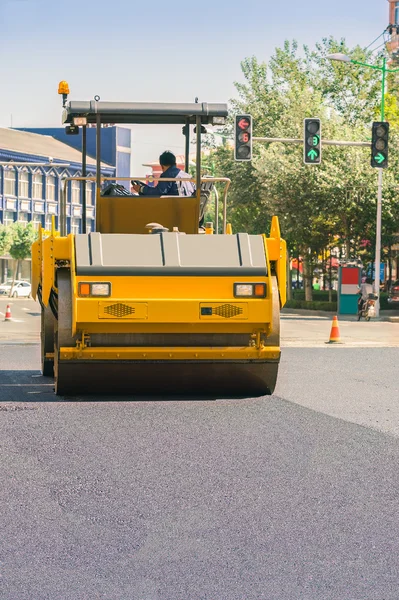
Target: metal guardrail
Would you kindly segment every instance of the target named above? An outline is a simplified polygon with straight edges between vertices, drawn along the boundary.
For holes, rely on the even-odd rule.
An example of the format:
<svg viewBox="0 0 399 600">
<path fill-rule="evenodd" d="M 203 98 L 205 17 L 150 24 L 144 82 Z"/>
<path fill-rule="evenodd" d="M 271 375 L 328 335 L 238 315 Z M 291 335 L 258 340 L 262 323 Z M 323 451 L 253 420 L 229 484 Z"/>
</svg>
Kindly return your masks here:
<svg viewBox="0 0 399 600">
<path fill-rule="evenodd" d="M 60 199 L 60 222 L 59 220 L 60 234 L 66 236 L 66 228 L 67 186 L 69 181 L 97 181 L 97 177 L 68 177 L 62 179 Z M 224 183 L 223 200 L 223 233 L 226 233 L 227 221 L 227 196 L 231 181 L 229 178 L 221 177 L 202 177 L 200 183 Z M 136 177 L 101 177 L 101 181 L 129 181 L 133 180 L 146 182 L 147 181 L 157 181 L 161 178 L 144 176 Z M 215 187 L 215 234 L 219 234 L 219 195 Z M 181 182 L 182 178 L 162 178 L 163 183 L 164 182 L 171 181 Z M 184 181 L 190 181 L 196 184 L 196 178 L 184 178 Z"/>
</svg>

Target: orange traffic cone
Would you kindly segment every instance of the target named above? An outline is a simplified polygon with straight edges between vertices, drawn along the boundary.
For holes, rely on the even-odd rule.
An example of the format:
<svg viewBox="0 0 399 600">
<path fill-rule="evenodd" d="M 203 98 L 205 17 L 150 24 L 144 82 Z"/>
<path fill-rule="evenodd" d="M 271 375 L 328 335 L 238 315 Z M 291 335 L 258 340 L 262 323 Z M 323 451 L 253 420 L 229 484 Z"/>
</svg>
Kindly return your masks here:
<svg viewBox="0 0 399 600">
<path fill-rule="evenodd" d="M 342 343 L 340 338 L 340 334 L 339 329 L 337 316 L 334 316 L 333 318 L 331 330 L 330 337 L 329 341 L 325 343 L 331 344 L 332 343 Z"/>
<path fill-rule="evenodd" d="M 5 318 L 4 321 L 10 321 L 12 320 L 11 313 L 11 309 L 9 303 L 6 308 Z"/>
</svg>

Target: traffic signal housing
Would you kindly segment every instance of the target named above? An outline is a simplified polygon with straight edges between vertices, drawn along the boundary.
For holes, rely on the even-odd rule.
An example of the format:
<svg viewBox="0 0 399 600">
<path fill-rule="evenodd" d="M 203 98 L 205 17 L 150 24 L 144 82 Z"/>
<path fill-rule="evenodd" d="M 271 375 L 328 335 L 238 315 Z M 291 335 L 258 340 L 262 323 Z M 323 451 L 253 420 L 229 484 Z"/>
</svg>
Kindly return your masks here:
<svg viewBox="0 0 399 600">
<path fill-rule="evenodd" d="M 371 166 L 378 168 L 386 168 L 388 165 L 388 148 L 389 126 L 389 122 L 373 122 L 372 129 L 371 159 Z"/>
<path fill-rule="evenodd" d="M 236 161 L 250 161 L 252 158 L 252 115 L 235 115 L 235 138 L 234 157 Z"/>
<path fill-rule="evenodd" d="M 304 164 L 320 164 L 322 151 L 321 146 L 321 122 L 319 118 L 304 118 Z"/>
</svg>

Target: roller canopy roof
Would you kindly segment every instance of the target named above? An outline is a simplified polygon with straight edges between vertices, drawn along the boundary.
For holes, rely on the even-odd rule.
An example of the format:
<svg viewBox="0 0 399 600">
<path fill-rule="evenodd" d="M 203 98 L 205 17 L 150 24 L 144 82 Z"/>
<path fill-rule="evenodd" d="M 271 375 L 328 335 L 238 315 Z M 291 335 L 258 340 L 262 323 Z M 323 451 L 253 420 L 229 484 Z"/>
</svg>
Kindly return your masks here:
<svg viewBox="0 0 399 600">
<path fill-rule="evenodd" d="M 85 116 L 88 123 L 96 123 L 96 116 L 100 115 L 102 123 L 123 124 L 185 124 L 187 119 L 194 124 L 198 115 L 201 119 L 202 124 L 212 124 L 215 117 L 227 117 L 228 113 L 227 104 L 211 103 L 159 103 L 99 102 L 94 101 L 70 101 L 66 106 L 63 112 L 63 123 L 73 123 L 73 117 Z"/>
</svg>

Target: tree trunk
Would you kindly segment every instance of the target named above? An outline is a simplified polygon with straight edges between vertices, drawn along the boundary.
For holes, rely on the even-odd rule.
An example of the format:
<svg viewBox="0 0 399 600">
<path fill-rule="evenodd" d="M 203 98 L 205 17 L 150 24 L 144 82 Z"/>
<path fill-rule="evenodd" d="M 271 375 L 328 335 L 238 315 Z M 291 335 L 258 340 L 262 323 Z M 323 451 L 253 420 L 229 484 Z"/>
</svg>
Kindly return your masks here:
<svg viewBox="0 0 399 600">
<path fill-rule="evenodd" d="M 296 285 L 296 289 L 299 290 L 300 288 L 299 283 L 300 261 L 300 253 L 298 249 L 297 260 L 297 268 Z"/>
<path fill-rule="evenodd" d="M 391 288 L 392 284 L 392 248 L 393 247 L 389 246 L 388 253 L 388 283 L 387 288 L 388 292 Z"/>
<path fill-rule="evenodd" d="M 303 254 L 303 276 L 305 295 L 305 301 L 312 301 L 312 261 L 311 256 L 307 250 Z"/>
<path fill-rule="evenodd" d="M 347 237 L 345 241 L 345 250 L 346 260 L 350 260 L 351 248 L 349 237 Z M 346 235 L 349 236 L 349 235 L 348 231 Z"/>
<path fill-rule="evenodd" d="M 12 297 L 12 294 L 16 279 L 17 279 L 17 274 L 19 266 L 19 260 L 15 260 L 15 264 L 14 268 L 12 285 L 11 286 L 10 290 L 9 297 Z"/>
<path fill-rule="evenodd" d="M 290 268 L 290 254 L 288 250 L 287 251 L 287 300 L 291 300 L 292 298 L 292 272 Z"/>
<path fill-rule="evenodd" d="M 324 248 L 322 251 L 322 269 L 323 287 L 323 291 L 327 290 L 326 289 L 327 272 L 326 259 L 326 251 Z"/>
</svg>

